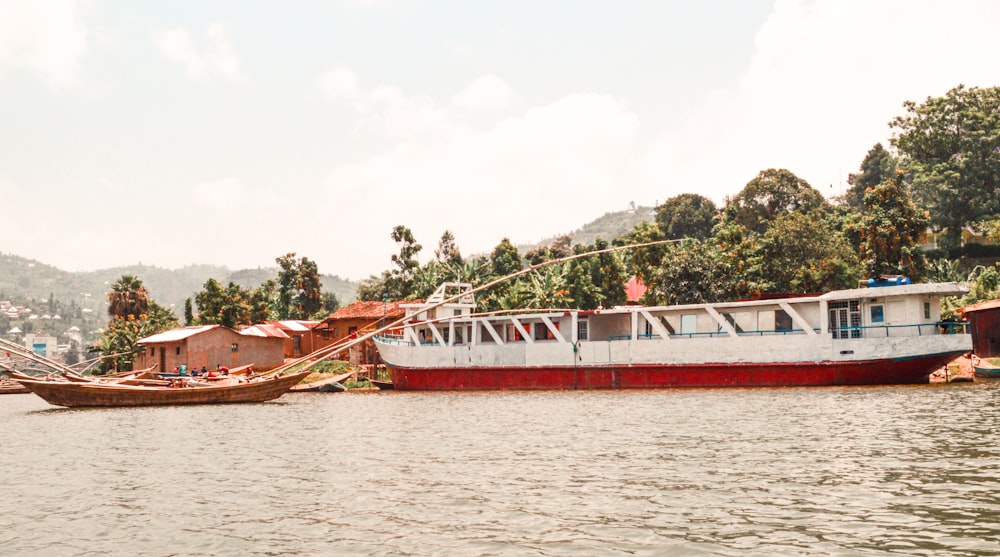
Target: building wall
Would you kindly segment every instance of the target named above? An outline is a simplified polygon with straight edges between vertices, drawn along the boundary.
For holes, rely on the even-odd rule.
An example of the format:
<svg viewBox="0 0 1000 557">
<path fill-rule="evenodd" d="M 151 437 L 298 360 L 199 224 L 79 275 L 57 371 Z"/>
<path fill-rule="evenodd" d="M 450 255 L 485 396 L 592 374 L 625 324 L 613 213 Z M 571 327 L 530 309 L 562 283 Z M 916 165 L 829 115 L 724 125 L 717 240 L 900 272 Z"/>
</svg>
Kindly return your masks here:
<svg viewBox="0 0 1000 557">
<path fill-rule="evenodd" d="M 265 371 L 282 365 L 284 361 L 284 338 L 244 336 L 224 327 L 218 327 L 178 341 L 148 344 L 142 355 L 136 359 L 135 368 L 140 369 L 157 365 L 157 371 L 168 372 L 184 363 L 190 370 L 204 367 L 213 371 L 218 365 L 233 368 L 252 364 L 256 370 Z"/>
</svg>

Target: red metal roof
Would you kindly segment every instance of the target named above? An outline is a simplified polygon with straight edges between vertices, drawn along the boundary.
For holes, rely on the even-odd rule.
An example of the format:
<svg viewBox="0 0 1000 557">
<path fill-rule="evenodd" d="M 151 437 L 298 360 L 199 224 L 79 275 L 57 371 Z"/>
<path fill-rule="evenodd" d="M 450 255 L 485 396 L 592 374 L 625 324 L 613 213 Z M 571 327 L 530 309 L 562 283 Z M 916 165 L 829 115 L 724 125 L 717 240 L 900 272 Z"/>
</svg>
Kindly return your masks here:
<svg viewBox="0 0 1000 557">
<path fill-rule="evenodd" d="M 205 325 L 203 326 L 181 327 L 166 331 L 138 340 L 136 344 L 143 344 L 163 342 L 173 342 L 185 339 L 190 337 L 215 328 L 220 327 L 220 325 Z"/>
<path fill-rule="evenodd" d="M 283 338 L 291 338 L 279 328 L 277 326 L 269 324 L 256 324 L 239 331 L 239 334 L 247 336 Z"/>
<path fill-rule="evenodd" d="M 278 328 L 283 331 L 300 332 L 304 332 L 313 328 L 319 321 L 295 320 L 283 320 L 281 321 L 266 321 L 267 324 L 276 326 Z"/>
<path fill-rule="evenodd" d="M 338 310 L 326 318 L 324 321 L 330 321 L 352 319 L 359 319 L 370 320 L 381 319 L 384 311 L 387 318 L 396 319 L 402 317 L 405 313 L 403 309 L 398 306 L 402 303 L 413 303 L 409 301 L 403 302 L 389 302 L 385 304 L 381 301 L 359 301 Z"/>
<path fill-rule="evenodd" d="M 973 312 L 995 309 L 1000 308 L 1000 300 L 992 300 L 967 306 L 956 310 L 959 314 L 963 314 Z"/>
</svg>

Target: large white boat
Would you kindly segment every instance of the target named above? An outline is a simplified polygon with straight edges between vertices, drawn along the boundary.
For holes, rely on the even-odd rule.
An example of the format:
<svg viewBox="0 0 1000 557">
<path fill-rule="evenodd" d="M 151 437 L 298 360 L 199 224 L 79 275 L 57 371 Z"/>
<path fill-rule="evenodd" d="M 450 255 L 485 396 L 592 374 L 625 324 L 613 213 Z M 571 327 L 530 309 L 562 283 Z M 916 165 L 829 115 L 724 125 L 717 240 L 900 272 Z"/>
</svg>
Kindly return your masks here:
<svg viewBox="0 0 1000 557">
<path fill-rule="evenodd" d="M 628 306 L 594 310 L 541 310 L 475 315 L 475 301 L 470 284 L 445 283 L 426 302 L 400 305 L 407 310 L 404 324 L 392 334 L 375 337 L 376 344 L 397 390 L 528 389 L 601 389 L 630 388 L 869 385 L 927 383 L 932 372 L 973 348 L 966 324 L 940 322 L 939 298 L 967 293 L 964 283 L 909 284 L 861 288 L 795 297 L 659 307 Z"/>
</svg>

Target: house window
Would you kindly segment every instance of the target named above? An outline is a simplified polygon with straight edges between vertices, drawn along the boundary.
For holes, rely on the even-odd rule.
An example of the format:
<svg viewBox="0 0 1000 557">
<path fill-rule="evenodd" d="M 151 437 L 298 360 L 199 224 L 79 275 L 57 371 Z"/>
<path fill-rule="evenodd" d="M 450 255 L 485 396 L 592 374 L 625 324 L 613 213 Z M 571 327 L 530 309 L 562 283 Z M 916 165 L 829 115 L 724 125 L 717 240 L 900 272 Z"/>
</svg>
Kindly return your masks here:
<svg viewBox="0 0 1000 557">
<path fill-rule="evenodd" d="M 236 343 L 232 343 L 231 348 L 231 352 L 238 352 L 238 344 Z"/>
<path fill-rule="evenodd" d="M 151 347 L 150 350 L 150 354 L 151 356 L 155 356 L 155 347 Z"/>
<path fill-rule="evenodd" d="M 578 340 L 584 341 L 588 340 L 589 330 L 589 324 L 588 319 L 579 319 L 578 324 L 578 330 L 577 332 Z"/>
<path fill-rule="evenodd" d="M 179 345 L 177 348 L 176 346 L 176 355 L 180 355 L 181 354 L 181 350 Z"/>
<path fill-rule="evenodd" d="M 302 338 L 300 336 L 297 336 L 293 337 L 293 350 L 295 354 L 301 353 L 301 342 Z"/>
</svg>

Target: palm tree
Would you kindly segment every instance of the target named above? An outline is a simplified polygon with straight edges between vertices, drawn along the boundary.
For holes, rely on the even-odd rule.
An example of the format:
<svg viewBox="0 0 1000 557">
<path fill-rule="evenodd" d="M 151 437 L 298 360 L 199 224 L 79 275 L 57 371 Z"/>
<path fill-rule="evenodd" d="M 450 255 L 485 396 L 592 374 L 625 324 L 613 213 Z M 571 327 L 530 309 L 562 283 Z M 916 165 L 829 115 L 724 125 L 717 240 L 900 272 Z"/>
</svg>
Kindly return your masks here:
<svg viewBox="0 0 1000 557">
<path fill-rule="evenodd" d="M 136 317 L 148 314 L 150 303 L 149 296 L 141 280 L 131 275 L 123 275 L 112 287 L 111 291 L 107 294 L 108 306 L 108 315 L 112 318 L 116 317 L 125 318 L 131 315 Z"/>
</svg>

